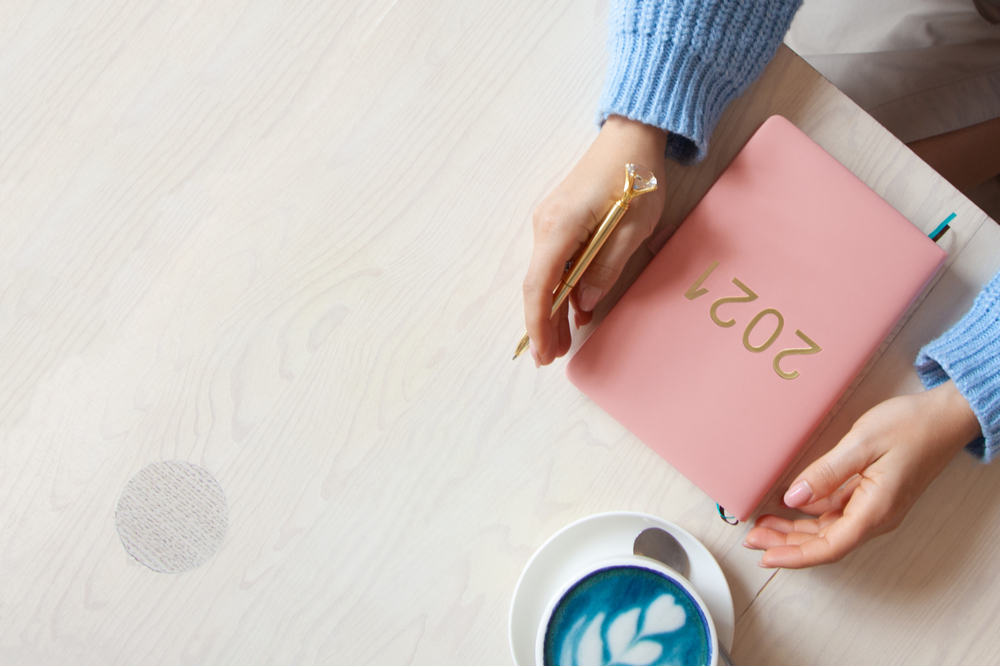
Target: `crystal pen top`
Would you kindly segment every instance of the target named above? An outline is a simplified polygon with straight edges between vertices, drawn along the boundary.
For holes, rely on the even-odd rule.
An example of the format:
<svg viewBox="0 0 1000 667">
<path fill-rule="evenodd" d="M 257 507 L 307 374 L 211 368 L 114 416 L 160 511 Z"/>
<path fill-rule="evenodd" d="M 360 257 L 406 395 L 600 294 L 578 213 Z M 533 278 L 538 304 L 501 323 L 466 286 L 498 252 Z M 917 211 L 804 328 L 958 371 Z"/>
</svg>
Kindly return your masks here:
<svg viewBox="0 0 1000 667">
<path fill-rule="evenodd" d="M 654 174 L 649 170 L 635 164 L 629 163 L 626 167 L 626 181 L 621 202 L 627 205 L 631 200 L 640 195 L 647 193 L 656 189 L 657 185 L 657 180 Z"/>
</svg>

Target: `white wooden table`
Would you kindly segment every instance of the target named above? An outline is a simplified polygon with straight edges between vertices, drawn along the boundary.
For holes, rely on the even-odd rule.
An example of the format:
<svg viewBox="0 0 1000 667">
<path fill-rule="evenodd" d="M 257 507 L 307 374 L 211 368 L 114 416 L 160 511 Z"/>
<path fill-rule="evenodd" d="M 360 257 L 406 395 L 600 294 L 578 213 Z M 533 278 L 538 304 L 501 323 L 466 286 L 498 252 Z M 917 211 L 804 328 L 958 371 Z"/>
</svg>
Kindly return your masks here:
<svg viewBox="0 0 1000 667">
<path fill-rule="evenodd" d="M 520 286 L 530 253 L 529 213 L 584 151 L 596 134 L 593 117 L 604 67 L 605 4 L 566 1 L 294 3 L 232 1 L 224 3 L 12 2 L 0 8 L 0 662 L 508 663 L 507 612 L 515 581 L 533 551 L 559 527 L 594 512 L 623 509 L 653 513 L 684 526 L 712 549 L 730 580 L 738 618 L 734 659 L 747 663 L 997 662 L 1000 658 L 1000 584 L 992 574 L 1000 537 L 1000 471 L 958 456 L 894 535 L 878 539 L 839 564 L 806 572 L 764 571 L 740 544 L 747 528 L 724 526 L 704 495 L 568 384 L 558 364 L 540 371 L 509 356 L 523 328 Z M 787 49 L 782 50 L 761 81 L 730 109 L 716 133 L 710 158 L 696 168 L 669 167 L 672 194 L 662 224 L 677 224 L 764 117 L 784 114 L 927 232 L 952 210 L 959 216 L 944 243 L 952 254 L 945 271 L 819 436 L 799 467 L 836 442 L 858 415 L 881 399 L 919 388 L 910 364 L 918 347 L 956 320 L 1000 263 L 1000 232 L 990 220 Z M 160 461 L 191 462 L 211 473 L 225 492 L 229 527 L 218 551 L 201 566 L 179 574 L 156 573 L 128 555 L 116 531 L 116 506 L 127 484 L 143 467 Z M 648 258 L 639 254 L 629 268 L 633 277 Z"/>
</svg>

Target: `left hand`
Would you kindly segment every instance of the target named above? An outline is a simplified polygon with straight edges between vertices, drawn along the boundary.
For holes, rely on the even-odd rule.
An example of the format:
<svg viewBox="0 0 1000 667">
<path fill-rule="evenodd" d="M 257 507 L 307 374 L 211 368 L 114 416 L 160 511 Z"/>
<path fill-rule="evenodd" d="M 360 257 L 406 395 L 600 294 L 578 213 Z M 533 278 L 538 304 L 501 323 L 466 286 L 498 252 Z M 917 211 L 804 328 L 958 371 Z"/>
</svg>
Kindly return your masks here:
<svg viewBox="0 0 1000 667">
<path fill-rule="evenodd" d="M 589 149 L 562 182 L 541 203 L 533 213 L 534 243 L 531 260 L 523 285 L 525 322 L 536 367 L 549 364 L 569 351 L 572 342 L 568 317 L 569 303 L 564 303 L 556 313 L 552 313 L 553 291 L 560 283 L 566 264 L 589 239 L 622 191 L 625 164 L 633 162 L 652 170 L 660 183 L 664 183 L 666 131 L 618 116 L 610 116 Z M 662 187 L 635 200 L 617 228 L 594 258 L 570 295 L 577 327 L 589 322 L 592 310 L 616 282 L 628 259 L 654 230 L 666 202 L 666 187 Z"/>
<path fill-rule="evenodd" d="M 915 502 L 959 450 L 981 434 L 980 425 L 969 404 L 950 380 L 934 389 L 917 394 L 892 398 L 874 407 L 862 416 L 838 445 L 803 471 L 784 495 L 784 504 L 816 517 L 810 519 L 790 520 L 771 515 L 760 516 L 746 537 L 745 547 L 765 550 L 759 565 L 763 567 L 801 568 L 836 562 L 869 539 L 897 528 Z"/>
</svg>

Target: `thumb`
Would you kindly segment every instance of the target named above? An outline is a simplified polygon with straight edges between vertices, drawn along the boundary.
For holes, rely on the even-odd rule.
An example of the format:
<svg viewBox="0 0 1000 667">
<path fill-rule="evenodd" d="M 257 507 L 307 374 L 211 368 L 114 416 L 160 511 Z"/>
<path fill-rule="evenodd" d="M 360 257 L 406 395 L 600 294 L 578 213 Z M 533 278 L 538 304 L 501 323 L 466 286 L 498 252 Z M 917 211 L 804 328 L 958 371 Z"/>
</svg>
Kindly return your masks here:
<svg viewBox="0 0 1000 667">
<path fill-rule="evenodd" d="M 799 508 L 830 496 L 853 476 L 862 472 L 877 458 L 863 443 L 862 439 L 853 429 L 831 450 L 808 466 L 795 480 L 783 497 L 784 504 L 791 508 Z"/>
</svg>

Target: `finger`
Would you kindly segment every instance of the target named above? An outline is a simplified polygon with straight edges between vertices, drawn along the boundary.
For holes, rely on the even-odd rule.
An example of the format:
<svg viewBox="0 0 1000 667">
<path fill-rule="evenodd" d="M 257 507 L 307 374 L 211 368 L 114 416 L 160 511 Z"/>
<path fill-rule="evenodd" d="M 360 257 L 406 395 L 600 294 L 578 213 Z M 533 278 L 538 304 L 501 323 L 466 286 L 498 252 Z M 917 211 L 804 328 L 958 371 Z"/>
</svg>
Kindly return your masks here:
<svg viewBox="0 0 1000 667">
<path fill-rule="evenodd" d="M 776 547 L 786 545 L 789 533 L 764 527 L 753 527 L 747 534 L 744 540 L 744 546 L 760 550 L 772 549 Z"/>
<path fill-rule="evenodd" d="M 829 512 L 843 510 L 847 504 L 863 478 L 859 475 L 855 475 L 850 479 L 841 487 L 828 496 L 820 499 L 815 502 L 804 505 L 798 508 L 801 511 L 811 515 L 817 516 L 825 514 Z"/>
<path fill-rule="evenodd" d="M 565 313 L 559 317 L 562 345 L 560 349 L 559 356 L 562 356 L 568 353 L 572 345 L 572 336 L 570 331 L 569 320 L 568 316 L 570 309 L 568 302 L 564 305 Z"/>
<path fill-rule="evenodd" d="M 756 527 L 749 532 L 745 540 L 746 545 L 759 550 L 768 550 L 787 545 L 800 545 L 819 536 L 814 532 L 784 532 L 764 527 Z"/>
<path fill-rule="evenodd" d="M 753 528 L 762 527 L 783 532 L 789 532 L 794 530 L 794 521 L 773 515 L 762 515 L 755 520 Z"/>
<path fill-rule="evenodd" d="M 652 231 L 653 225 L 649 224 L 649 210 L 630 210 L 626 215 L 630 217 L 623 221 L 593 259 L 577 285 L 579 307 L 582 312 L 591 312 L 603 296 L 607 294 L 617 281 L 628 260 Z"/>
<path fill-rule="evenodd" d="M 766 550 L 761 559 L 761 566 L 766 567 L 779 567 L 796 569 L 837 562 L 870 537 L 865 524 L 859 517 L 845 514 L 840 516 L 827 527 L 811 537 L 799 543 L 789 543 Z"/>
<path fill-rule="evenodd" d="M 565 355 L 571 347 L 572 341 L 569 325 L 568 316 L 569 306 L 568 302 L 564 302 L 556 315 L 552 320 L 555 328 L 557 345 L 550 347 L 550 352 L 552 352 L 552 359 L 545 362 L 548 363 L 558 357 Z"/>
<path fill-rule="evenodd" d="M 786 533 L 801 532 L 817 534 L 837 519 L 838 514 L 829 513 L 813 518 L 792 520 L 772 515 L 766 515 L 759 517 L 753 525 Z"/>
<path fill-rule="evenodd" d="M 590 323 L 593 318 L 593 313 L 590 311 L 584 311 L 579 307 L 578 295 L 580 287 L 578 283 L 578 287 L 571 291 L 569 301 L 574 313 L 574 325 L 577 329 Z"/>
<path fill-rule="evenodd" d="M 840 517 L 840 512 L 832 512 L 814 519 L 791 520 L 772 515 L 765 515 L 758 518 L 755 522 L 754 526 L 746 535 L 744 546 L 757 549 L 768 549 L 787 544 L 799 544 L 820 534 L 827 527 Z"/>
<path fill-rule="evenodd" d="M 583 225 L 559 226 L 550 213 L 536 214 L 535 223 L 535 245 L 523 286 L 524 307 L 527 332 L 541 358 L 545 358 L 551 347 L 559 332 L 550 325 L 553 292 L 560 282 L 566 264 L 590 233 Z"/>
<path fill-rule="evenodd" d="M 814 503 L 829 496 L 855 475 L 861 473 L 864 469 L 878 458 L 879 454 L 859 433 L 852 429 L 834 448 L 811 464 L 799 475 L 783 497 L 784 504 L 791 508 L 800 508 Z"/>
</svg>

